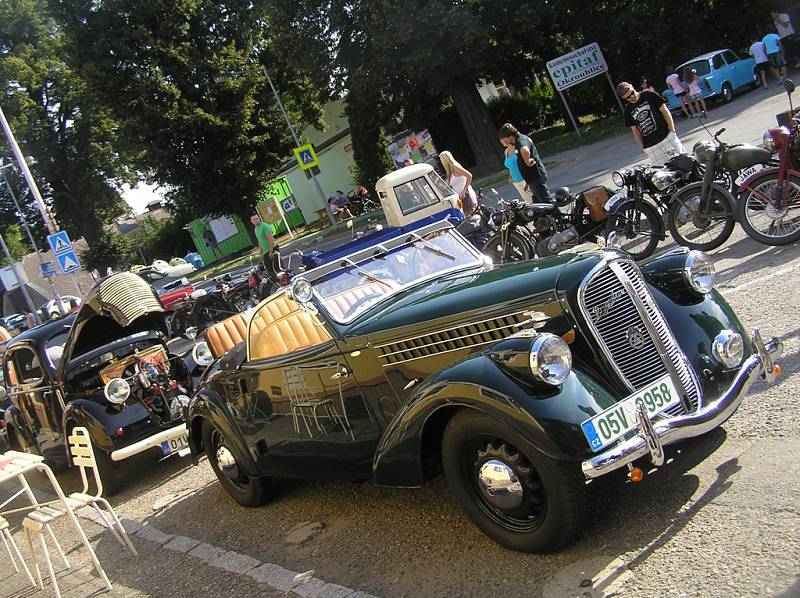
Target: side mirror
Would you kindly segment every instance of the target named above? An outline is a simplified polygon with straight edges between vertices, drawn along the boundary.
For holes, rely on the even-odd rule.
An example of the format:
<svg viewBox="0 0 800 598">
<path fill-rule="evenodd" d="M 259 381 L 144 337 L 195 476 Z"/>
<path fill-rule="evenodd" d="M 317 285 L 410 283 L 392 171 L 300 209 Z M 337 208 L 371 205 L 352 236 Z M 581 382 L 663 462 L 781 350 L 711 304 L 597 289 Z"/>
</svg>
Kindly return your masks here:
<svg viewBox="0 0 800 598">
<path fill-rule="evenodd" d="M 787 94 L 791 95 L 794 91 L 795 89 L 795 85 L 792 80 L 788 79 L 787 78 L 784 82 L 784 88 L 787 93 Z"/>
</svg>

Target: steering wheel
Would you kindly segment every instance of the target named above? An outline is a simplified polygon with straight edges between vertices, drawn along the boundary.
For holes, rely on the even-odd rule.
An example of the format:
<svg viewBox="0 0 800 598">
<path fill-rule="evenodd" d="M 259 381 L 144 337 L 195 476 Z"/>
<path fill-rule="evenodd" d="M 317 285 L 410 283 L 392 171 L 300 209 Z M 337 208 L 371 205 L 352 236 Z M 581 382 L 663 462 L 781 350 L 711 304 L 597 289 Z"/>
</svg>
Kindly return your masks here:
<svg viewBox="0 0 800 598">
<path fill-rule="evenodd" d="M 349 307 L 347 311 L 343 314 L 343 318 L 347 318 L 350 314 L 355 312 L 358 308 L 369 300 L 374 298 L 378 298 L 382 297 L 382 293 L 373 292 L 362 297 Z"/>
</svg>

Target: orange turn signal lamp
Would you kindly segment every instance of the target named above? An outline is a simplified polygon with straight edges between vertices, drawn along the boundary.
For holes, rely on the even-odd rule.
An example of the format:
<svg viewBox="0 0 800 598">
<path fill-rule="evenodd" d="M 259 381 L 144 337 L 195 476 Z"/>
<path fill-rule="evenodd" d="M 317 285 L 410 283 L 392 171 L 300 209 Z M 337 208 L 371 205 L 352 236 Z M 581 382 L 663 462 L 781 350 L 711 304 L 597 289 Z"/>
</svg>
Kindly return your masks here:
<svg viewBox="0 0 800 598">
<path fill-rule="evenodd" d="M 644 472 L 641 468 L 632 466 L 629 465 L 629 477 L 632 482 L 637 483 L 641 481 L 644 477 Z"/>
<path fill-rule="evenodd" d="M 774 364 L 773 367 L 773 371 L 776 377 L 780 377 L 782 373 L 782 369 L 780 365 L 778 364 Z"/>
<path fill-rule="evenodd" d="M 574 329 L 570 329 L 570 330 L 563 334 L 561 337 L 564 342 L 568 344 L 572 344 L 575 340 L 576 336 L 575 330 Z"/>
</svg>

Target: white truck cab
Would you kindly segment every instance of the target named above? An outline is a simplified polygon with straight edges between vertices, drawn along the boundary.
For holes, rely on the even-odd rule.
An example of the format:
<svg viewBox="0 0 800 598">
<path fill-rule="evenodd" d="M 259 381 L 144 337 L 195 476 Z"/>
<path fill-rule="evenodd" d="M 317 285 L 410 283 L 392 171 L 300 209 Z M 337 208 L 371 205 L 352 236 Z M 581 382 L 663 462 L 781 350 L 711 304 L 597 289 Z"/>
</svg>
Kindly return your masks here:
<svg viewBox="0 0 800 598">
<path fill-rule="evenodd" d="M 403 227 L 427 217 L 452 209 L 461 209 L 459 197 L 429 164 L 414 164 L 389 173 L 377 181 L 376 190 L 389 227 Z"/>
</svg>

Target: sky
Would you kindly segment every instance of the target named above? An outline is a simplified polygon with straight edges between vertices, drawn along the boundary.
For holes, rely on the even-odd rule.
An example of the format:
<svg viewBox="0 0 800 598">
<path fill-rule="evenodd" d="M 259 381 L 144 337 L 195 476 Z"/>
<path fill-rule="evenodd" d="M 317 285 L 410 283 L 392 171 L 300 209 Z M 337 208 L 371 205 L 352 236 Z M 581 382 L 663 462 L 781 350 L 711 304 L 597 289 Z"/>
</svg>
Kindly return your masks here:
<svg viewBox="0 0 800 598">
<path fill-rule="evenodd" d="M 156 185 L 152 185 L 140 183 L 132 189 L 126 185 L 123 188 L 122 197 L 133 209 L 136 214 L 145 212 L 147 203 L 155 199 L 162 199 L 161 194 L 163 190 Z"/>
</svg>

